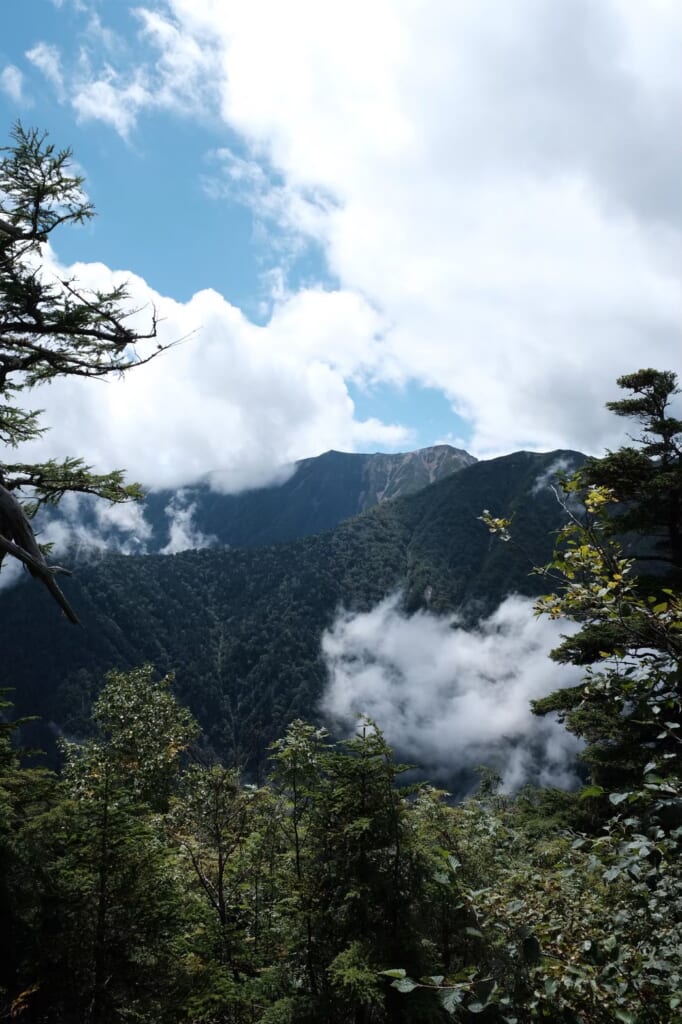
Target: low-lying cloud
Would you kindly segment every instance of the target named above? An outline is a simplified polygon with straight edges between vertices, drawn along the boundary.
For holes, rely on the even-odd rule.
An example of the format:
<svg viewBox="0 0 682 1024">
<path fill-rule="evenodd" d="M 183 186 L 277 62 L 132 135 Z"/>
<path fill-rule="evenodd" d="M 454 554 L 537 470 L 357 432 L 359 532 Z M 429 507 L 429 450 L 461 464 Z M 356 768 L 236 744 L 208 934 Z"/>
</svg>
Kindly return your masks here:
<svg viewBox="0 0 682 1024">
<path fill-rule="evenodd" d="M 146 519 L 143 506 L 133 502 L 112 504 L 102 499 L 76 494 L 67 494 L 61 501 L 57 510 L 49 509 L 40 513 L 33 524 L 39 543 L 52 545 L 50 560 L 67 557 L 70 564 L 86 561 L 111 553 L 128 555 L 147 553 L 147 545 L 152 535 L 152 527 Z"/>
<path fill-rule="evenodd" d="M 483 764 L 501 773 L 505 791 L 512 791 L 529 782 L 567 788 L 576 784 L 575 759 L 580 744 L 553 717 L 538 718 L 530 712 L 529 702 L 563 686 L 577 684 L 581 674 L 577 667 L 556 665 L 547 656 L 571 625 L 533 617 L 531 600 L 518 596 L 507 597 L 495 612 L 472 629 L 464 628 L 456 615 L 438 616 L 424 611 L 408 616 L 401 610 L 399 594 L 391 596 L 367 613 L 341 613 L 323 638 L 322 647 L 329 673 L 329 682 L 321 704 L 322 712 L 337 724 L 351 730 L 361 715 L 374 720 L 400 755 L 417 763 L 432 778 L 446 781 L 468 779 L 473 785 L 473 769 Z"/>
<path fill-rule="evenodd" d="M 168 519 L 169 542 L 160 550 L 160 554 L 171 554 L 190 549 L 196 550 L 205 548 L 218 543 L 216 536 L 204 534 L 196 525 L 194 521 L 197 505 L 191 499 L 186 491 L 182 489 L 173 496 L 163 511 Z"/>
</svg>

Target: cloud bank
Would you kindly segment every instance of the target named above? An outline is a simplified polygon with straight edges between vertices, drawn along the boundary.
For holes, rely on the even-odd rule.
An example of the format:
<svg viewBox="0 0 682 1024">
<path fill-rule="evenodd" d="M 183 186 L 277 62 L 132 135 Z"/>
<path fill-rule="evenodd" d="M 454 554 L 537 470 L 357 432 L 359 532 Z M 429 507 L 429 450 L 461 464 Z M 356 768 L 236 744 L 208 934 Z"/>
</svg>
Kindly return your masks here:
<svg viewBox="0 0 682 1024">
<path fill-rule="evenodd" d="M 575 761 L 579 743 L 554 719 L 534 717 L 528 703 L 561 686 L 576 685 L 581 674 L 577 667 L 556 665 L 547 656 L 562 634 L 570 631 L 570 625 L 533 617 L 531 600 L 517 596 L 508 597 L 490 617 L 481 621 L 476 629 L 465 629 L 455 616 L 439 617 L 424 611 L 407 617 L 400 609 L 400 595 L 392 595 L 366 614 L 341 613 L 321 643 L 330 678 L 321 703 L 322 713 L 351 732 L 361 715 L 373 718 L 400 755 L 414 762 L 431 778 L 472 786 L 472 770 L 483 763 L 501 773 L 505 791 L 512 791 L 529 782 L 566 788 L 576 784 Z"/>
</svg>

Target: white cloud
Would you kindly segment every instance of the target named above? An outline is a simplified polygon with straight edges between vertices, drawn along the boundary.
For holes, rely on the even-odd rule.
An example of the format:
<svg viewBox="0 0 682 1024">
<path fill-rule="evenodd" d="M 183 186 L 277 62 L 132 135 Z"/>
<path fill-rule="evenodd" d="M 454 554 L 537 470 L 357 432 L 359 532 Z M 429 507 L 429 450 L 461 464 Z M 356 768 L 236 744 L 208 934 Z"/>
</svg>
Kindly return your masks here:
<svg viewBox="0 0 682 1024">
<path fill-rule="evenodd" d="M 57 511 L 50 511 L 47 515 L 39 514 L 34 523 L 40 543 L 53 545 L 49 558 L 53 562 L 63 556 L 68 556 L 70 563 L 74 564 L 81 560 L 89 561 L 112 551 L 123 554 L 135 554 L 146 553 L 146 543 L 152 535 L 151 525 L 145 520 L 143 508 L 134 502 L 113 505 L 103 500 L 76 494 L 67 494 L 60 503 Z"/>
<path fill-rule="evenodd" d="M 562 476 L 570 476 L 577 468 L 575 460 L 565 457 L 560 457 L 552 462 L 537 478 L 533 485 L 531 493 L 535 495 L 546 489 L 557 488 L 559 480 Z"/>
<path fill-rule="evenodd" d="M 381 321 L 375 310 L 355 294 L 316 291 L 282 299 L 266 326 L 257 326 L 214 291 L 202 291 L 184 305 L 154 293 L 140 278 L 93 263 L 62 268 L 47 248 L 47 265 L 58 279 L 74 276 L 84 288 L 108 290 L 127 280 L 133 307 L 143 307 L 132 322 L 144 331 L 149 309 L 155 304 L 160 314 L 159 341 L 187 340 L 123 378 L 104 381 L 57 380 L 30 393 L 31 406 L 40 405 L 51 428 L 45 436 L 22 447 L 20 457 L 27 460 L 78 454 L 99 470 L 125 465 L 130 477 L 151 488 L 177 487 L 200 480 L 210 471 L 212 487 L 232 492 L 264 484 L 282 476 L 282 467 L 332 448 L 351 450 L 369 445 L 399 449 L 409 440 L 409 432 L 398 425 L 356 419 L 343 375 L 349 367 L 343 339 L 352 339 L 353 365 L 359 373 L 364 349 L 372 353 Z M 140 345 L 140 355 L 152 351 L 156 341 Z"/>
<path fill-rule="evenodd" d="M 524 0 L 508 10 L 492 0 L 414 4 L 407 1 L 318 5 L 306 0 L 225 5 L 209 0 L 168 0 L 169 42 L 157 34 L 156 43 L 172 55 L 180 39 L 199 41 L 210 36 L 221 57 L 215 84 L 227 125 L 241 133 L 264 168 L 275 167 L 283 182 L 273 198 L 311 191 L 335 200 L 317 208 L 312 225 L 343 288 L 366 296 L 390 324 L 380 371 L 387 380 L 413 379 L 443 391 L 474 426 L 474 448 L 478 455 L 518 447 L 570 446 L 594 451 L 620 437 L 620 425 L 601 408 L 616 376 L 643 364 L 675 365 L 682 300 L 679 278 L 682 144 L 677 127 L 682 88 L 673 55 L 682 43 L 682 13 L 678 6 L 658 4 L 644 16 L 635 3 Z M 261 204 L 274 196 L 254 181 Z"/>
<path fill-rule="evenodd" d="M 209 198 L 216 200 L 227 198 L 240 202 L 253 212 L 259 229 L 269 231 L 270 242 L 285 259 L 287 254 L 295 255 L 312 239 L 320 242 L 325 232 L 330 210 L 335 205 L 329 196 L 315 190 L 301 188 L 277 180 L 278 176 L 265 161 L 245 158 L 224 147 L 208 155 L 209 160 L 218 170 L 203 177 L 204 191 Z"/>
<path fill-rule="evenodd" d="M 194 522 L 194 517 L 196 510 L 196 502 L 189 501 L 186 493 L 181 489 L 173 497 L 164 510 L 168 519 L 169 541 L 161 550 L 160 554 L 171 554 L 190 549 L 196 550 L 205 548 L 217 543 L 217 537 L 210 535 L 206 535 L 199 530 Z"/>
<path fill-rule="evenodd" d="M 465 628 L 455 615 L 439 617 L 425 611 L 407 617 L 400 609 L 399 596 L 389 597 L 368 613 L 341 613 L 331 629 L 323 636 L 322 647 L 330 677 L 321 705 L 322 712 L 352 731 L 359 716 L 372 717 L 401 755 L 415 761 L 427 774 L 445 779 L 468 774 L 481 763 L 500 771 L 505 789 L 513 790 L 528 782 L 566 787 L 576 784 L 574 766 L 579 744 L 555 719 L 532 716 L 528 702 L 561 686 L 577 684 L 581 672 L 572 666 L 560 666 L 548 659 L 549 651 L 558 644 L 561 634 L 572 631 L 568 624 L 535 619 L 529 599 L 509 596 L 489 618 L 481 621 L 475 629 Z"/>
<path fill-rule="evenodd" d="M 155 11 L 137 7 L 134 12 L 140 23 L 139 37 L 143 44 L 151 48 L 154 56 L 150 63 L 127 65 L 123 54 L 126 49 L 119 36 L 108 28 L 97 14 L 92 14 L 89 19 L 77 67 L 72 71 L 69 81 L 69 98 L 79 121 L 99 120 L 109 124 L 125 139 L 129 139 L 140 114 L 149 110 L 168 110 L 181 115 L 206 116 L 215 105 L 213 84 L 216 74 L 214 45 L 210 37 L 195 38 Z M 99 67 L 95 66 L 103 48 L 107 53 L 107 60 Z M 116 58 L 119 68 L 113 65 Z"/>
<path fill-rule="evenodd" d="M 20 582 L 26 582 L 30 577 L 24 566 L 16 559 L 10 556 L 4 558 L 0 572 L 0 591 L 11 588 Z"/>
<path fill-rule="evenodd" d="M 128 138 L 136 121 L 138 110 L 149 102 L 150 92 L 142 75 L 137 75 L 123 87 L 118 84 L 116 74 L 110 69 L 106 69 L 103 77 L 96 80 L 82 82 L 71 99 L 79 120 L 97 119 L 109 124 L 124 138 Z"/>
<path fill-rule="evenodd" d="M 24 93 L 24 78 L 21 70 L 12 64 L 7 64 L 0 73 L 0 89 L 14 102 L 21 105 L 29 105 L 31 101 Z"/>
<path fill-rule="evenodd" d="M 61 63 L 61 55 L 58 47 L 45 42 L 41 42 L 26 52 L 25 56 L 45 77 L 53 86 L 59 98 L 64 99 L 64 78 Z"/>
<path fill-rule="evenodd" d="M 678 4 L 632 0 L 554 0 L 520 0 L 511 7 L 492 0 L 384 0 L 319 3 L 301 0 L 223 4 L 213 0 L 161 0 L 136 9 L 141 31 L 131 60 L 90 53 L 69 79 L 70 99 L 81 119 L 101 118 L 129 138 L 143 112 L 162 110 L 222 121 L 248 155 L 239 157 L 225 145 L 217 150 L 220 172 L 204 183 L 214 194 L 241 198 L 278 240 L 293 246 L 311 236 L 323 248 L 331 278 L 339 283 L 332 302 L 370 311 L 378 326 L 369 335 L 362 324 L 349 324 L 345 336 L 328 326 L 329 355 L 313 337 L 320 313 L 313 291 L 291 296 L 283 283 L 268 334 L 274 341 L 277 325 L 292 340 L 286 318 L 295 316 L 294 346 L 300 354 L 307 344 L 306 383 L 334 391 L 331 418 L 343 403 L 343 378 L 405 383 L 408 379 L 441 390 L 472 427 L 471 451 L 482 456 L 518 448 L 571 447 L 596 453 L 623 440 L 623 424 L 603 409 L 605 399 L 615 397 L 615 377 L 647 364 L 665 368 L 677 365 L 682 299 L 682 193 L 679 188 L 682 145 L 678 124 L 682 95 L 677 56 L 682 44 L 682 8 Z M 230 314 L 231 331 L 256 339 L 259 330 Z M 192 313 L 216 302 L 205 297 L 193 299 Z"/>
<path fill-rule="evenodd" d="M 95 502 L 95 513 L 97 521 L 101 528 L 109 532 L 116 530 L 120 535 L 127 536 L 126 542 L 129 546 L 129 550 L 143 550 L 145 542 L 151 538 L 152 532 L 152 526 L 144 519 L 144 508 L 136 502 L 128 502 L 117 504 L 111 504 L 103 500 Z"/>
</svg>

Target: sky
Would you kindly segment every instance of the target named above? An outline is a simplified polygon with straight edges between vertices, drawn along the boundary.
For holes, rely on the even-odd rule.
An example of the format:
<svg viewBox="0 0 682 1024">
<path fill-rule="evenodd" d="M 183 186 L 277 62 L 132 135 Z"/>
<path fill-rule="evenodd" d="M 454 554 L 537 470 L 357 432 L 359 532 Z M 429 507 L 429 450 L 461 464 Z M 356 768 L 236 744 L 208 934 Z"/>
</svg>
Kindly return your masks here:
<svg viewBox="0 0 682 1024">
<path fill-rule="evenodd" d="M 212 471 L 221 489 L 234 491 L 271 481 L 283 464 L 330 449 L 391 452 L 447 441 L 484 458 L 515 450 L 572 448 L 597 454 L 622 442 L 626 425 L 603 409 L 618 393 L 615 378 L 644 366 L 678 369 L 682 318 L 682 75 L 682 6 L 674 0 L 321 0 L 156 0 L 135 6 L 121 0 L 25 0 L 7 5 L 0 42 L 0 143 L 16 119 L 48 130 L 55 144 L 70 147 L 99 216 L 87 225 L 57 232 L 44 256 L 47 272 L 70 273 L 93 289 L 126 279 L 141 331 L 154 303 L 163 317 L 159 340 L 183 342 L 120 382 L 57 381 L 30 398 L 44 409 L 50 432 L 24 452 L 26 458 L 78 454 L 100 470 L 121 466 L 148 487 L 181 487 Z"/>
</svg>

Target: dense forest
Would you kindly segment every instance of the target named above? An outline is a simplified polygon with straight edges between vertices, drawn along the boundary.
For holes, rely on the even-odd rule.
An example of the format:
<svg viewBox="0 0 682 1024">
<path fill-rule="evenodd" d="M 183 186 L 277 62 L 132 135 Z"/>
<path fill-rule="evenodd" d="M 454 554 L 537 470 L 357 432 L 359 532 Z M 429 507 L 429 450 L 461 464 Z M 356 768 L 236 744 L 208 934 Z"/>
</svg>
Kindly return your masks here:
<svg viewBox="0 0 682 1024">
<path fill-rule="evenodd" d="M 118 473 L 96 476 L 78 461 L 0 464 L 0 552 L 22 561 L 63 615 L 41 637 L 43 658 L 60 630 L 111 638 L 70 682 L 72 716 L 82 680 L 81 716 L 91 718 L 84 740 L 61 740 L 59 768 L 41 767 L 19 741 L 29 726 L 9 713 L 13 698 L 29 715 L 50 662 L 21 670 L 30 643 L 15 610 L 42 630 L 36 587 L 19 587 L 4 602 L 9 686 L 24 673 L 0 726 L 0 1018 L 33 1024 L 132 1021 L 165 1024 L 369 1024 L 448 1021 L 660 1024 L 680 1020 L 682 1002 L 682 772 L 680 671 L 682 618 L 682 422 L 670 413 L 678 391 L 675 374 L 647 368 L 619 379 L 627 397 L 608 405 L 639 434 L 633 445 L 587 461 L 558 487 L 560 518 L 547 525 L 542 494 L 526 500 L 556 457 L 520 455 L 468 468 L 411 498 L 383 506 L 327 535 L 275 548 L 100 563 L 66 592 L 33 531 L 42 506 L 73 490 L 122 501 L 137 496 Z M 263 653 L 275 621 L 260 618 L 267 587 L 286 587 L 277 616 L 301 600 L 305 617 L 345 600 L 362 607 L 401 583 L 407 612 L 430 602 L 435 611 L 468 602 L 474 616 L 522 574 L 541 614 L 577 625 L 552 657 L 585 668 L 581 683 L 536 702 L 536 714 L 556 714 L 585 745 L 581 757 L 590 779 L 577 793 L 531 787 L 509 796 L 483 765 L 476 794 L 458 803 L 426 783 L 401 784 L 407 767 L 396 762 L 378 723 L 363 721 L 354 737 L 336 741 L 315 723 L 293 720 L 271 744 L 257 784 L 244 781 L 214 735 L 204 740 L 193 710 L 200 711 L 202 678 L 192 690 L 192 666 L 205 664 L 199 621 L 205 618 L 233 644 L 228 591 L 254 592 L 248 638 L 261 631 Z M 17 402 L 22 392 L 57 376 L 135 372 L 121 291 L 97 296 L 47 283 L 35 269 L 41 246 L 56 226 L 91 215 L 78 178 L 68 176 L 68 156 L 18 125 L 13 147 L 0 161 L 0 434 L 7 449 L 42 430 L 38 415 Z M 154 664 L 94 675 L 144 621 L 147 634 L 167 636 L 153 612 L 158 598 L 167 593 L 180 646 L 160 642 L 144 654 Z M 279 658 L 315 659 L 314 644 L 294 617 Z M 126 609 L 127 565 L 139 565 L 140 607 Z M 183 653 L 181 695 L 167 671 L 170 651 Z M 453 509 L 469 530 L 466 541 L 446 542 Z M 239 654 L 249 675 L 255 641 Z M 227 593 L 212 605 L 205 596 L 225 583 Z M 256 692 L 275 664 L 249 679 Z M 197 563 L 208 590 L 198 589 Z"/>
<path fill-rule="evenodd" d="M 17 642 L 12 671 L 17 709 L 21 715 L 40 715 L 43 722 L 24 730 L 24 741 L 53 751 L 55 730 L 81 737 L 88 733 L 90 709 L 107 671 L 152 663 L 160 673 L 175 672 L 178 695 L 200 721 L 207 746 L 259 779 L 266 769 L 267 749 L 293 719 L 313 715 L 327 676 L 321 649 L 322 633 L 331 626 L 339 607 L 366 611 L 394 590 L 401 589 L 407 613 L 428 606 L 434 612 L 460 611 L 471 621 L 492 611 L 510 591 L 538 596 L 547 583 L 531 572 L 531 560 L 540 565 L 550 558 L 555 531 L 565 522 L 565 514 L 549 486 L 536 487 L 559 464 L 576 466 L 582 460 L 573 452 L 541 454 L 522 453 L 472 465 L 414 495 L 385 503 L 327 533 L 265 548 L 187 551 L 173 556 L 112 556 L 81 566 L 62 586 L 84 627 L 65 631 L 63 617 L 49 595 L 26 583 L 1 597 L 4 623 Z M 486 506 L 500 516 L 513 516 L 518 544 L 511 549 L 493 541 L 478 515 Z M 39 647 L 30 641 L 35 629 L 43 639 Z"/>
</svg>

